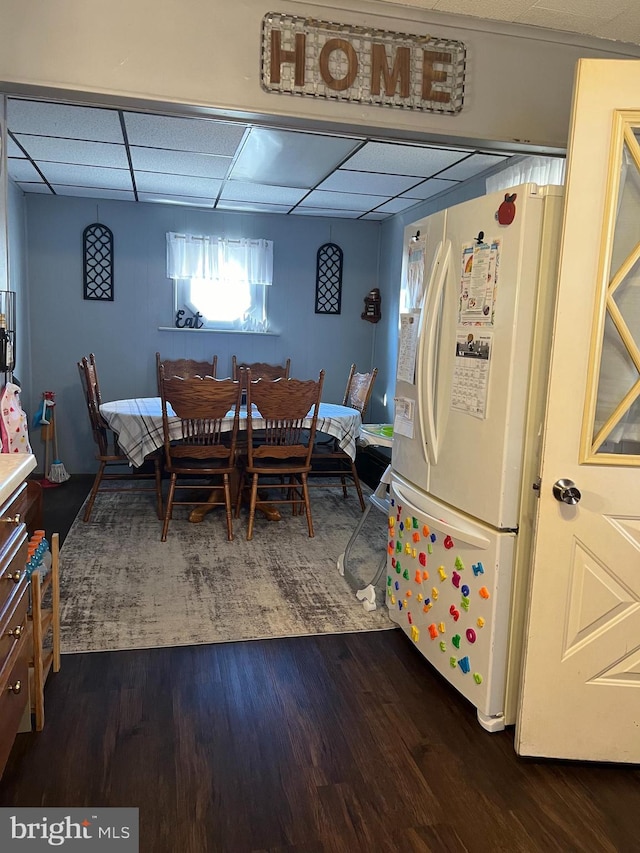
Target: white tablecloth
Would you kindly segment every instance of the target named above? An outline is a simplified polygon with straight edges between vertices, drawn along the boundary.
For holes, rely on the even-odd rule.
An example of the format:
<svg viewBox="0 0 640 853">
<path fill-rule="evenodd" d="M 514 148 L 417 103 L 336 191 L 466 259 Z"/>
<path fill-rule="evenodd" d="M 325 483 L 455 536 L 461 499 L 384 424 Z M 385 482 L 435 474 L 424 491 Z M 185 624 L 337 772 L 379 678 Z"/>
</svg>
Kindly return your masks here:
<svg viewBox="0 0 640 853">
<path fill-rule="evenodd" d="M 131 464 L 137 467 L 142 464 L 146 456 L 163 445 L 163 433 L 160 397 L 153 398 L 136 398 L 103 403 L 100 407 L 100 412 L 109 426 L 117 435 L 120 448 L 127 456 Z M 360 431 L 361 419 L 359 412 L 351 408 L 328 403 L 320 403 L 317 430 L 336 438 L 341 448 L 354 460 L 356 453 L 356 440 Z M 177 439 L 181 437 L 179 419 L 174 417 L 170 423 L 171 436 Z M 240 429 L 246 429 L 246 411 L 241 409 L 240 420 Z M 264 426 L 264 422 L 254 417 L 253 422 L 256 429 Z M 230 415 L 224 423 L 230 431 L 234 418 Z M 311 426 L 311 417 L 306 425 Z"/>
</svg>

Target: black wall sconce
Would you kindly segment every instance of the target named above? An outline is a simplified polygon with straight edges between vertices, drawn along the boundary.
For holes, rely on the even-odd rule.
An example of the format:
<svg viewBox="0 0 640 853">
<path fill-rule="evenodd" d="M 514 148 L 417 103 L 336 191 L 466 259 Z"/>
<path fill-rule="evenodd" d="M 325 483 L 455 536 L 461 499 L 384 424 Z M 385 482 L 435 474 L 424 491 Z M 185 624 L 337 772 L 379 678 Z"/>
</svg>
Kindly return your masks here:
<svg viewBox="0 0 640 853">
<path fill-rule="evenodd" d="M 379 322 L 381 318 L 381 297 L 379 288 L 373 288 L 364 299 L 365 305 L 365 309 L 361 316 L 361 318 L 368 321 L 368 322 L 375 323 Z"/>
</svg>

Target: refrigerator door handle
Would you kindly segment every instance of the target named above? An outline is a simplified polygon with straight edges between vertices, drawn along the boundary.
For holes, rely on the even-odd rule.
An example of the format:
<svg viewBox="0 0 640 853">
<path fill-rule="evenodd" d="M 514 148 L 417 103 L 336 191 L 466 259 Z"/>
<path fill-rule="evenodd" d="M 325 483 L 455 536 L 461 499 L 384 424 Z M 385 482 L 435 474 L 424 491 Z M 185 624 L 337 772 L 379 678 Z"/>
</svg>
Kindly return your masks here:
<svg viewBox="0 0 640 853">
<path fill-rule="evenodd" d="M 440 265 L 443 245 L 441 240 L 436 249 L 428 283 L 424 290 L 420 310 L 421 322 L 416 363 L 416 380 L 418 412 L 418 420 L 420 432 L 421 448 L 427 463 L 431 462 L 430 455 L 428 432 L 425 428 L 425 399 L 423 379 L 424 369 L 424 352 L 427 339 L 426 328 L 428 298 Z"/>
<path fill-rule="evenodd" d="M 435 398 L 437 360 L 436 345 L 437 341 L 436 330 L 436 322 L 438 314 L 438 309 L 447 278 L 452 252 L 451 242 L 447 240 L 446 244 L 441 247 L 442 257 L 440 265 L 430 290 L 426 313 L 426 321 L 423 335 L 426 345 L 426 381 L 427 393 L 418 397 L 426 397 L 426 418 L 422 418 L 421 411 L 421 425 L 424 421 L 425 439 L 430 463 L 436 465 L 438 458 L 438 437 L 435 419 Z"/>
<path fill-rule="evenodd" d="M 441 532 L 475 547 L 485 550 L 490 547 L 490 540 L 480 534 L 475 530 L 467 529 L 466 527 L 453 525 L 443 520 L 431 515 L 423 509 L 419 509 L 412 504 L 410 500 L 402 490 L 401 484 L 395 482 L 393 487 L 397 496 L 402 502 L 405 508 L 409 508 L 415 514 L 432 522 L 434 527 Z"/>
</svg>

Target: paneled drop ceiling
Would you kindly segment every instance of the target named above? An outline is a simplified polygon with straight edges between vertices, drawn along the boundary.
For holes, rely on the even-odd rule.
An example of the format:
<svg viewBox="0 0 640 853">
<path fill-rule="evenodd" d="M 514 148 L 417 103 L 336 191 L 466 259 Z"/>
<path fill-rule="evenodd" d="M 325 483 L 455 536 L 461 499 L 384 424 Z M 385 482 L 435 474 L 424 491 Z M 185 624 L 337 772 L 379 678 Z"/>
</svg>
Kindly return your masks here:
<svg viewBox="0 0 640 853">
<path fill-rule="evenodd" d="M 14 98 L 9 98 L 7 116 L 8 138 L 8 175 L 25 192 L 184 205 L 223 210 L 380 220 L 404 210 L 502 164 L 509 156 L 468 148 L 451 148 L 272 128 L 205 118 L 176 117 Z"/>
</svg>

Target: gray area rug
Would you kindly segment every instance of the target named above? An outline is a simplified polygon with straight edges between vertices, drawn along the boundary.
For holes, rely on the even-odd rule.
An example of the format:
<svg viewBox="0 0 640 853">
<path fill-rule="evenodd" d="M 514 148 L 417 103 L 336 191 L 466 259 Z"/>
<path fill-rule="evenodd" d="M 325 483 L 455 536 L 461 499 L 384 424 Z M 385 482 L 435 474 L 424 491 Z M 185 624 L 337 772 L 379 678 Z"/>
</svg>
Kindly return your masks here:
<svg viewBox="0 0 640 853">
<path fill-rule="evenodd" d="M 209 513 L 201 524 L 187 522 L 188 507 L 176 507 L 166 543 L 160 541 L 161 526 L 148 495 L 122 492 L 98 495 L 90 522 L 83 523 L 81 509 L 61 549 L 61 640 L 63 653 L 151 648 L 318 634 L 393 629 L 384 607 L 367 613 L 335 566 L 361 516 L 355 492 L 345 500 L 340 489 L 313 488 L 312 503 L 315 537 L 309 539 L 305 516 L 290 516 L 290 507 L 282 507 L 282 519 L 276 523 L 257 515 L 253 541 L 246 541 L 246 513 L 234 522 L 234 541 L 228 542 L 221 508 Z M 386 547 L 386 516 L 373 508 L 348 560 L 350 569 L 366 583 L 372 578 Z"/>
</svg>

